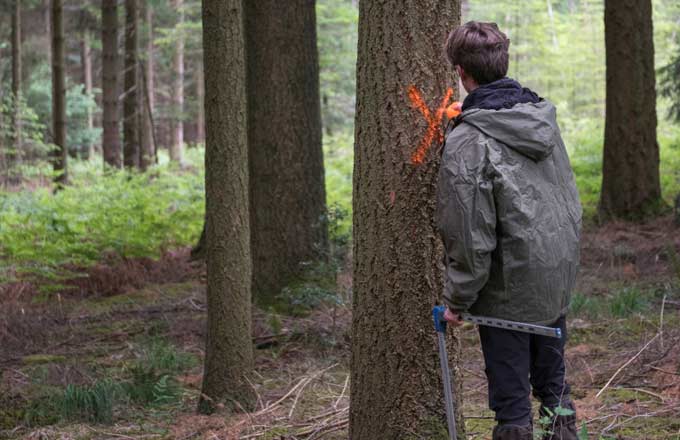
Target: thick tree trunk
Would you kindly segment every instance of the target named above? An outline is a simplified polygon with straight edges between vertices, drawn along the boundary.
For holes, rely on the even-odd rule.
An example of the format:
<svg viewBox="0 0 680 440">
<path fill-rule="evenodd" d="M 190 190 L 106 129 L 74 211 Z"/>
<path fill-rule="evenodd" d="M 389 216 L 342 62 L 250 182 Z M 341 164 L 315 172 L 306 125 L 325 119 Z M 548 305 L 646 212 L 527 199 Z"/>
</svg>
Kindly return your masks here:
<svg viewBox="0 0 680 440">
<path fill-rule="evenodd" d="M 22 94 L 22 74 L 21 27 L 21 0 L 14 0 L 14 5 L 11 23 L 12 68 L 12 97 L 13 101 L 12 114 L 12 127 L 13 131 L 12 142 L 7 156 L 9 167 L 15 167 L 21 163 L 22 143 L 22 123 L 21 116 Z M 14 174 L 19 170 L 10 170 Z"/>
<path fill-rule="evenodd" d="M 174 75 L 172 95 L 173 111 L 173 115 L 171 132 L 170 159 L 181 164 L 183 163 L 184 134 L 183 127 L 184 95 L 184 42 L 183 31 L 181 27 L 184 20 L 183 0 L 174 0 L 174 5 L 177 15 L 177 26 L 180 30 L 176 42 L 173 60 Z"/>
<path fill-rule="evenodd" d="M 53 154 L 53 166 L 55 173 L 55 182 L 59 185 L 63 185 L 68 181 L 67 162 L 66 127 L 66 102 L 65 77 L 64 64 L 65 60 L 64 49 L 63 18 L 63 0 L 52 0 L 51 19 L 52 31 L 52 110 L 54 143 L 57 148 Z"/>
<path fill-rule="evenodd" d="M 93 83 L 92 78 L 92 60 L 90 40 L 90 30 L 83 30 L 82 53 L 82 63 L 83 75 L 84 93 L 88 96 L 92 94 Z M 90 131 L 93 129 L 94 125 L 93 113 L 89 108 L 86 115 L 87 119 L 87 126 Z M 87 158 L 91 160 L 95 156 L 94 143 L 90 141 L 87 147 Z"/>
<path fill-rule="evenodd" d="M 246 2 L 246 26 L 248 62 L 248 124 L 251 182 L 250 186 L 253 265 L 253 292 L 257 299 L 268 301 L 301 271 L 301 263 L 320 260 L 327 252 L 327 225 L 325 220 L 325 197 L 319 90 L 319 73 L 314 0 L 262 0 Z"/>
<path fill-rule="evenodd" d="M 353 285 L 354 289 L 351 366 L 350 438 L 357 440 L 417 438 L 435 438 L 434 430 L 446 427 L 442 388 L 435 333 L 430 312 L 442 292 L 441 260 L 442 248 L 433 222 L 439 158 L 436 133 L 420 165 L 412 157 L 432 123 L 438 132 L 436 110 L 440 107 L 449 87 L 455 87 L 456 80 L 451 68 L 443 61 L 442 46 L 449 31 L 460 22 L 460 1 L 440 0 L 408 1 L 389 0 L 380 2 L 359 1 L 359 42 L 358 46 L 353 218 L 354 248 Z M 428 123 L 423 116 L 424 108 L 416 108 L 418 95 L 429 109 L 435 122 Z M 457 360 L 459 341 L 449 338 L 453 361 Z M 456 381 L 454 396 L 460 396 L 460 382 Z M 459 423 L 459 439 L 464 426 Z"/>
<path fill-rule="evenodd" d="M 254 392 L 246 380 L 253 367 L 253 352 L 251 339 L 250 252 L 250 236 L 248 200 L 248 164 L 245 61 L 242 2 L 238 0 L 203 0 L 203 44 L 207 94 L 209 98 L 206 102 L 207 130 L 205 162 L 206 166 L 206 203 L 208 243 L 207 264 L 208 329 L 203 383 L 199 411 L 212 413 L 217 403 L 225 403 L 229 408 L 240 407 L 250 410 L 254 405 Z"/>
<path fill-rule="evenodd" d="M 125 38 L 125 60 L 123 118 L 124 141 L 123 154 L 124 166 L 129 169 L 138 168 L 140 151 L 139 140 L 139 121 L 138 113 L 139 109 L 138 65 L 137 54 L 138 44 L 137 21 L 137 0 L 125 0 L 126 17 Z"/>
<path fill-rule="evenodd" d="M 661 205 L 659 169 L 659 151 L 656 135 L 657 126 L 652 15 L 652 0 L 605 0 L 606 89 L 605 141 L 603 159 L 603 177 L 599 213 L 603 220 L 614 218 L 639 218 L 656 211 Z"/>
<path fill-rule="evenodd" d="M 119 70 L 118 57 L 118 13 L 117 0 L 102 0 L 102 64 L 103 124 L 102 146 L 104 163 L 116 168 L 121 168 L 121 154 L 118 109 L 118 74 Z"/>
</svg>

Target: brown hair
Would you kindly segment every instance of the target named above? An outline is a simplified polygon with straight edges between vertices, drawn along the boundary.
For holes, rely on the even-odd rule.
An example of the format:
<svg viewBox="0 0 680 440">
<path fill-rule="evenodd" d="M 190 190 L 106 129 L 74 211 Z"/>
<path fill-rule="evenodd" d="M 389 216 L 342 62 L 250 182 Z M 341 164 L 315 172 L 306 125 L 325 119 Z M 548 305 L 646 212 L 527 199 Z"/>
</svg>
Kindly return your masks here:
<svg viewBox="0 0 680 440">
<path fill-rule="evenodd" d="M 448 60 L 454 66 L 458 65 L 480 85 L 489 83 L 502 78 L 506 76 L 509 62 L 508 50 L 510 41 L 495 23 L 490 23 L 471 21 L 454 29 L 449 35 L 446 42 L 445 49 Z"/>
</svg>

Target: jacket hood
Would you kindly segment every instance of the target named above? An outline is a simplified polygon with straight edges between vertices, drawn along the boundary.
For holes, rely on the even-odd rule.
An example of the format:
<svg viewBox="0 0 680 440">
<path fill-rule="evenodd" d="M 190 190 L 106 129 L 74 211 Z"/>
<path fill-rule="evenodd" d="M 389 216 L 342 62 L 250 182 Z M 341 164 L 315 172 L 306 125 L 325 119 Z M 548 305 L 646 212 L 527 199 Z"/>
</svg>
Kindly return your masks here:
<svg viewBox="0 0 680 440">
<path fill-rule="evenodd" d="M 493 110 L 474 108 L 463 112 L 460 116 L 460 122 L 470 124 L 486 135 L 496 140 L 523 155 L 528 157 L 537 162 L 545 159 L 551 155 L 560 137 L 556 117 L 556 108 L 545 99 L 537 103 L 519 103 L 508 109 Z"/>
</svg>

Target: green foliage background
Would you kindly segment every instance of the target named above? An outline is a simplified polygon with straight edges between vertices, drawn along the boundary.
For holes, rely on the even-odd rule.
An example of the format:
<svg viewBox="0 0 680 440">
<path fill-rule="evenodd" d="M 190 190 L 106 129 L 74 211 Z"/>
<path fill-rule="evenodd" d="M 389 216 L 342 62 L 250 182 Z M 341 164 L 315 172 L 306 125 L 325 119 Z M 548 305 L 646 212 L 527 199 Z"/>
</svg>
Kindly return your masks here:
<svg viewBox="0 0 680 440">
<path fill-rule="evenodd" d="M 201 229 L 204 209 L 202 148 L 187 150 L 189 170 L 179 171 L 165 161 L 145 174 L 102 171 L 100 162 L 72 161 L 72 185 L 54 195 L 46 186 L 20 192 L 0 192 L 0 276 L 5 280 L 45 277 L 56 279 L 75 274 L 62 271 L 65 264 L 83 268 L 110 254 L 122 257 L 157 256 L 165 249 L 193 244 Z M 510 75 L 556 104 L 560 124 L 569 150 L 587 218 L 594 218 L 600 191 L 605 103 L 605 70 L 603 0 L 469 0 L 463 20 L 496 21 L 511 39 Z M 337 246 L 346 246 L 351 238 L 353 148 L 358 8 L 355 0 L 317 0 L 317 16 L 327 197 L 332 239 Z M 158 95 L 165 98 L 171 92 L 168 80 L 173 47 L 179 34 L 186 37 L 186 63 L 191 71 L 200 60 L 201 31 L 199 2 L 191 0 L 185 4 L 186 22 L 180 26 L 175 25 L 175 13 L 166 2 L 154 1 L 158 72 Z M 45 156 L 49 143 L 50 99 L 49 70 L 45 60 L 36 58 L 37 42 L 29 38 L 25 50 L 27 54 L 25 90 L 22 106 L 25 141 L 29 150 Z M 659 94 L 657 107 L 663 196 L 669 203 L 680 190 L 680 128 L 666 117 L 677 95 Z M 663 72 L 680 57 L 680 3 L 674 0 L 653 0 L 656 67 Z M 101 139 L 99 130 L 88 130 L 85 124 L 86 110 L 99 111 L 92 96 L 83 95 L 81 86 L 71 82 L 68 93 L 69 145 L 73 152 L 82 151 L 83 145 Z M 22 164 L 22 175 L 32 182 L 46 182 L 52 174 L 45 161 Z M 9 119 L 14 104 L 5 95 L 1 114 L 4 140 L 11 138 Z M 189 93 L 183 118 L 189 120 L 197 108 Z M 161 118 L 177 117 L 167 104 L 159 110 Z M 7 88 L 8 63 L 5 58 L 0 64 Z M 196 78 L 187 71 L 186 89 L 191 90 Z"/>
</svg>

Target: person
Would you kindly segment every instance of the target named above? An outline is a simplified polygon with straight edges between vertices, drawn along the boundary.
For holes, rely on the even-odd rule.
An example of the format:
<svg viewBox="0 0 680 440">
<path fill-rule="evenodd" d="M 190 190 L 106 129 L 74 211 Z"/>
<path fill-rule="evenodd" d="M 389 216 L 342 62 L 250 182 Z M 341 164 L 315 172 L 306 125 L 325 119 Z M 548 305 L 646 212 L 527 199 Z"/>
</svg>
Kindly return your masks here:
<svg viewBox="0 0 680 440">
<path fill-rule="evenodd" d="M 541 401 L 540 414 L 551 417 L 551 423 L 544 430 L 543 439 L 577 439 L 575 410 L 565 378 L 564 341 L 566 337 L 566 316 L 579 262 L 579 244 L 582 210 L 568 156 L 558 127 L 555 106 L 507 76 L 509 40 L 496 24 L 471 21 L 453 30 L 446 41 L 446 54 L 468 93 L 462 104 L 462 112 L 454 121 L 446 136 L 438 179 L 437 224 L 445 248 L 444 301 L 447 306 L 445 317 L 452 325 L 461 325 L 460 313 L 466 313 L 562 328 L 563 339 L 559 339 L 502 329 L 480 326 L 479 331 L 487 374 L 489 406 L 495 413 L 494 440 L 532 439 L 533 431 L 530 392 Z"/>
</svg>

